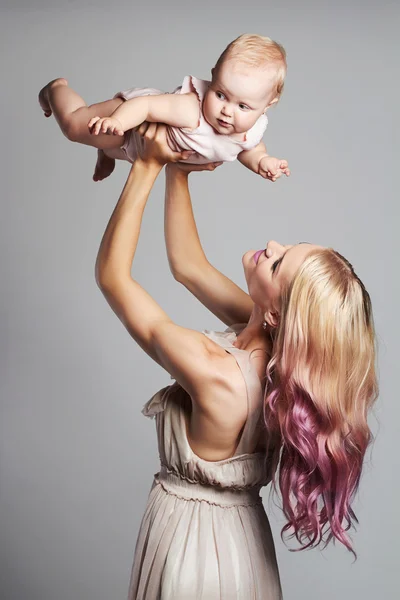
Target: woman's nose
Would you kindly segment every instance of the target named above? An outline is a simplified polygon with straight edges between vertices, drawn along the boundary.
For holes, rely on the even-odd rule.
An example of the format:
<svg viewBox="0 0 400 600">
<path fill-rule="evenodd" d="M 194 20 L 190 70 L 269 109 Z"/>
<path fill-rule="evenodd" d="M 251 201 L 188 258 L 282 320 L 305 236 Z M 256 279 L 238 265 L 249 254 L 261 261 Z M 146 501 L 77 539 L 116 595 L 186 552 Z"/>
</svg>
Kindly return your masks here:
<svg viewBox="0 0 400 600">
<path fill-rule="evenodd" d="M 277 253 L 282 253 L 284 250 L 284 246 L 273 240 L 271 240 L 267 242 L 266 249 L 266 253 L 267 257 L 270 257 Z"/>
</svg>

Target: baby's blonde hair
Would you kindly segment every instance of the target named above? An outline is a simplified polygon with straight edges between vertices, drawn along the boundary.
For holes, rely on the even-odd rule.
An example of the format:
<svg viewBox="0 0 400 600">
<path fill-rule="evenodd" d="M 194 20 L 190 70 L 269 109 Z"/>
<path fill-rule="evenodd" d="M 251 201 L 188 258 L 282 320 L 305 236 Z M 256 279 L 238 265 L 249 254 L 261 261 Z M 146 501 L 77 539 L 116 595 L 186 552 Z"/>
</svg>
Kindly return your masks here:
<svg viewBox="0 0 400 600">
<path fill-rule="evenodd" d="M 255 34 L 243 34 L 234 40 L 228 45 L 220 56 L 214 68 L 214 77 L 223 63 L 228 60 L 235 60 L 250 67 L 257 68 L 264 68 L 273 64 L 276 66 L 276 94 L 279 99 L 282 93 L 287 69 L 286 52 L 282 45 L 269 38 Z"/>
</svg>

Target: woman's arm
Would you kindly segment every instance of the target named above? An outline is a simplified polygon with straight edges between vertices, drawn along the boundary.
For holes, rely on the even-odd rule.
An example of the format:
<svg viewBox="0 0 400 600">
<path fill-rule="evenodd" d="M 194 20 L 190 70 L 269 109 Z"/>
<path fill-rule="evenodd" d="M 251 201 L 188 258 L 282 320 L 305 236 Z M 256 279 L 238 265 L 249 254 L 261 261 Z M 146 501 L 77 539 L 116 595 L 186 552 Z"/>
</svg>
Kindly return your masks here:
<svg viewBox="0 0 400 600">
<path fill-rule="evenodd" d="M 176 280 L 180 282 L 212 312 L 227 325 L 248 322 L 252 310 L 253 303 L 249 295 L 209 263 L 201 245 L 193 213 L 188 183 L 189 170 L 196 170 L 195 166 L 182 165 L 182 168 L 170 163 L 166 170 L 165 225 L 165 234 L 168 258 L 171 270 Z"/>
<path fill-rule="evenodd" d="M 171 126 L 180 127 L 196 128 L 198 124 L 200 107 L 198 98 L 194 92 L 183 94 L 171 94 L 149 95 L 133 98 L 124 102 L 114 111 L 110 117 L 101 118 L 96 116 L 89 121 L 88 126 L 94 136 L 100 133 L 108 133 L 116 135 L 122 135 L 127 131 L 138 126 L 145 121 L 163 123 Z"/>
<path fill-rule="evenodd" d="M 204 381 L 210 382 L 210 372 L 215 381 L 219 370 L 210 366 L 225 358 L 226 354 L 202 334 L 177 326 L 145 290 L 131 277 L 131 269 L 138 241 L 143 213 L 150 191 L 163 165 L 159 159 L 153 158 L 157 145 L 148 159 L 136 159 L 103 237 L 96 260 L 96 281 L 110 305 L 137 343 L 156 361 L 175 377 L 188 392 L 195 397 L 204 386 Z M 165 140 L 165 127 L 158 127 L 154 125 L 155 139 L 163 133 L 163 148 L 167 146 Z M 187 153 L 173 153 L 169 150 L 170 160 L 182 160 Z"/>
</svg>

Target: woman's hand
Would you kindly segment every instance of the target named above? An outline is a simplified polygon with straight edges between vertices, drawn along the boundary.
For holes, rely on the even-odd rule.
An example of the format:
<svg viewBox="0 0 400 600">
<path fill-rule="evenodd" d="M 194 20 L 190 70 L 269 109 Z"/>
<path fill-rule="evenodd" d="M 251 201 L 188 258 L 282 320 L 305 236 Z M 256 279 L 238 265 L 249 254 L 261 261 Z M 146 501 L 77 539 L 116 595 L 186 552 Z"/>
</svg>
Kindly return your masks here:
<svg viewBox="0 0 400 600">
<path fill-rule="evenodd" d="M 177 171 L 181 171 L 188 174 L 194 171 L 213 171 L 219 166 L 223 164 L 223 160 L 219 162 L 212 162 L 204 164 L 179 163 L 169 165 L 168 168 L 170 170 Z"/>
<path fill-rule="evenodd" d="M 143 122 L 136 130 L 142 138 L 143 142 L 139 160 L 148 163 L 155 163 L 160 167 L 170 162 L 177 163 L 175 162 L 188 159 L 192 153 L 191 151 L 175 152 L 168 145 L 166 137 L 166 125 L 158 123 Z"/>
</svg>

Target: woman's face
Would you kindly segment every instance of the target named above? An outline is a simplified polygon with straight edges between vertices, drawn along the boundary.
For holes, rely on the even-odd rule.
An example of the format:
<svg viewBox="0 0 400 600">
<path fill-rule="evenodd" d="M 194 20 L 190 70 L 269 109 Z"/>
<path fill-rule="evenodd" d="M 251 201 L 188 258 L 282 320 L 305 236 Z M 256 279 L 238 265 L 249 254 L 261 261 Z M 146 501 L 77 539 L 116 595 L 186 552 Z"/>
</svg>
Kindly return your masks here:
<svg viewBox="0 0 400 600">
<path fill-rule="evenodd" d="M 280 310 L 280 299 L 283 291 L 290 283 L 303 262 L 312 251 L 323 247 L 307 243 L 302 243 L 294 245 L 282 245 L 273 240 L 268 242 L 265 248 L 258 251 L 250 250 L 244 254 L 242 261 L 249 292 L 252 299 L 262 310 L 268 323 L 274 327 L 278 324 Z"/>
</svg>

